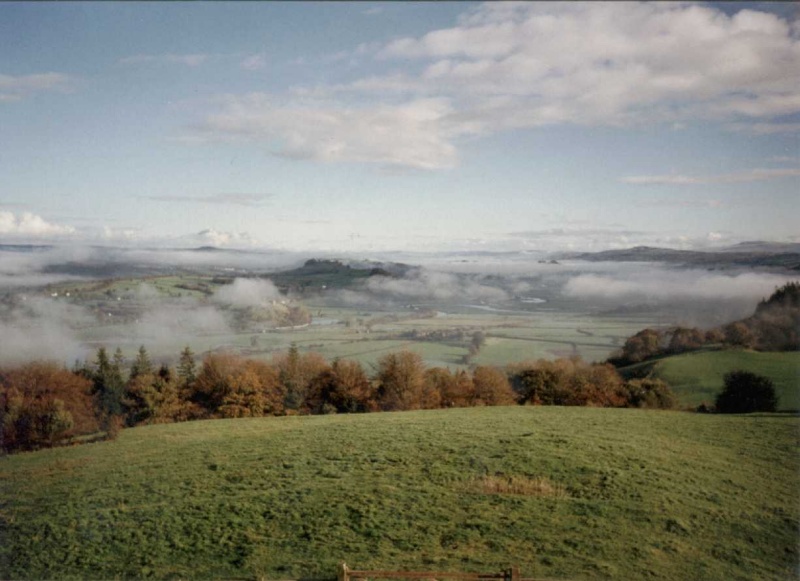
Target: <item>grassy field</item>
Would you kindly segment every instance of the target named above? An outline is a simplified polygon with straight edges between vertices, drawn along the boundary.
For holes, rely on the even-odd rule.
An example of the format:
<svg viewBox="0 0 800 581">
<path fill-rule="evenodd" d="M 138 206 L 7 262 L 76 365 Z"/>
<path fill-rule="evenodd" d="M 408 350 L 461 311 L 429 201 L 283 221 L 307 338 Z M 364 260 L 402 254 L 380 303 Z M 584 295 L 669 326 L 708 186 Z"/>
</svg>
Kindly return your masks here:
<svg viewBox="0 0 800 581">
<path fill-rule="evenodd" d="M 0 459 L 0 579 L 194 578 L 332 578 L 341 559 L 352 567 L 472 571 L 495 571 L 518 563 L 524 575 L 577 579 L 788 579 L 798 577 L 800 419 L 788 415 L 717 416 L 634 410 L 513 407 L 361 415 L 222 420 L 144 427 L 124 431 L 117 441 L 17 455 Z"/>
<path fill-rule="evenodd" d="M 643 365 L 652 366 L 654 376 L 665 380 L 677 395 L 682 405 L 696 406 L 704 402 L 713 404 L 716 394 L 722 390 L 724 374 L 732 370 L 744 370 L 768 377 L 774 382 L 779 398 L 779 409 L 792 410 L 800 410 L 800 352 L 786 352 L 774 353 L 739 350 L 725 350 L 723 351 L 704 351 L 669 357 Z"/>
</svg>

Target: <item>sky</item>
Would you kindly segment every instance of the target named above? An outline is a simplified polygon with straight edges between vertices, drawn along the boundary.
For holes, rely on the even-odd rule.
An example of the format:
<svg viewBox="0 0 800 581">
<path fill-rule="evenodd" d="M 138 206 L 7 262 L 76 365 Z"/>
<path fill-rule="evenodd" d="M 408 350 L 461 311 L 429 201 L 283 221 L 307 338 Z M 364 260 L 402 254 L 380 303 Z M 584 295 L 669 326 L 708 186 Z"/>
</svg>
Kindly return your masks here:
<svg viewBox="0 0 800 581">
<path fill-rule="evenodd" d="M 800 241 L 800 8 L 794 3 L 470 3 L 342 2 L 56 3 L 4 2 L 0 4 L 0 243 L 53 243 L 177 247 L 212 246 L 309 251 L 598 250 L 643 244 L 702 249 L 750 240 Z"/>
</svg>

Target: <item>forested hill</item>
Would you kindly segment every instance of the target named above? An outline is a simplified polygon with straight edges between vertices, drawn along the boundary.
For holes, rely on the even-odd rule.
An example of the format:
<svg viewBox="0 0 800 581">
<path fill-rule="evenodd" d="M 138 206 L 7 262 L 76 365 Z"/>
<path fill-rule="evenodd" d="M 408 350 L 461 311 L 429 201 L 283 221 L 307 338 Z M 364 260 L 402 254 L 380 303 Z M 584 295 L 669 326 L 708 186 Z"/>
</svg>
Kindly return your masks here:
<svg viewBox="0 0 800 581">
<path fill-rule="evenodd" d="M 708 268 L 726 268 L 746 266 L 751 267 L 771 267 L 797 271 L 800 270 L 800 244 L 777 244 L 750 242 L 739 245 L 710 251 L 697 251 L 641 246 L 625 249 L 594 252 L 560 254 L 559 258 L 582 260 L 596 262 L 602 261 L 625 262 L 660 262 Z"/>
</svg>

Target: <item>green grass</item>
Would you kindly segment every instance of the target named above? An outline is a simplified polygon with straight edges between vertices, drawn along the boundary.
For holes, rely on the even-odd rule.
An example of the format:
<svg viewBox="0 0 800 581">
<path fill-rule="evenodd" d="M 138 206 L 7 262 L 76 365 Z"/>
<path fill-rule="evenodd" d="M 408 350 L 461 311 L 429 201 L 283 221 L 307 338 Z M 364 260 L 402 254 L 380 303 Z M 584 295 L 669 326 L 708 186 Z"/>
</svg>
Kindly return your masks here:
<svg viewBox="0 0 800 581">
<path fill-rule="evenodd" d="M 800 410 L 800 352 L 784 352 L 774 353 L 739 350 L 723 350 L 721 351 L 703 351 L 668 357 L 646 365 L 653 365 L 654 376 L 665 380 L 677 395 L 682 405 L 696 406 L 704 402 L 713 404 L 717 393 L 722 390 L 724 374 L 732 370 L 744 370 L 768 377 L 774 382 L 779 399 L 779 409 L 790 410 Z"/>
<path fill-rule="evenodd" d="M 30 579 L 169 578 L 332 578 L 340 559 L 357 568 L 493 571 L 518 563 L 524 575 L 581 579 L 790 579 L 798 574 L 798 547 L 800 458 L 797 454 L 800 419 L 790 416 L 716 416 L 634 410 L 511 407 L 361 415 L 222 420 L 146 427 L 123 431 L 117 441 L 17 455 L 0 459 L 0 578 Z"/>
</svg>

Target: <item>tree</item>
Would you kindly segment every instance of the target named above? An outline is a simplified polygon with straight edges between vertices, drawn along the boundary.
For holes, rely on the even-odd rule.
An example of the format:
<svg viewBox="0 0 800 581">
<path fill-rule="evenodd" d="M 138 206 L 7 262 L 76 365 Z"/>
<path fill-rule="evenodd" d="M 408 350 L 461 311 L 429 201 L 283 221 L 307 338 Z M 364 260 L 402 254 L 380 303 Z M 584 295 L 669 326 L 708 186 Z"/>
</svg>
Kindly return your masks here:
<svg viewBox="0 0 800 581">
<path fill-rule="evenodd" d="M 123 411 L 124 384 L 118 363 L 109 361 L 107 351 L 103 346 L 98 349 L 93 377 L 94 391 L 101 414 L 106 416 L 121 415 Z"/>
<path fill-rule="evenodd" d="M 135 360 L 130 371 L 130 378 L 132 379 L 140 375 L 152 374 L 153 372 L 152 364 L 147 351 L 143 344 L 139 349 Z"/>
<path fill-rule="evenodd" d="M 183 387 L 191 387 L 196 379 L 196 364 L 194 359 L 194 355 L 189 346 L 186 346 L 180 355 L 177 373 Z"/>
<path fill-rule="evenodd" d="M 453 375 L 449 369 L 436 367 L 425 371 L 424 378 L 423 401 L 423 408 L 444 407 L 468 407 L 473 398 L 474 387 L 470 376 L 467 372 L 462 370 Z"/>
<path fill-rule="evenodd" d="M 284 407 L 288 410 L 294 410 L 301 411 L 307 398 L 308 392 L 311 382 L 316 376 L 329 368 L 327 361 L 320 354 L 312 352 L 301 354 L 296 344 L 292 343 L 287 353 L 278 355 L 273 358 L 273 366 L 278 370 L 279 380 L 284 389 L 285 397 Z"/>
<path fill-rule="evenodd" d="M 385 411 L 420 409 L 424 386 L 424 365 L 421 357 L 416 353 L 405 351 L 387 354 L 378 360 L 378 372 L 376 378 L 378 386 L 378 403 L 381 409 Z"/>
<path fill-rule="evenodd" d="M 622 350 L 623 357 L 632 363 L 640 362 L 659 353 L 661 349 L 661 334 L 656 330 L 647 328 L 641 331 L 626 340 Z"/>
<path fill-rule="evenodd" d="M 53 363 L 34 362 L 0 372 L 0 443 L 5 450 L 31 449 L 55 445 L 74 436 L 95 433 L 99 428 L 91 396 L 92 382 Z"/>
<path fill-rule="evenodd" d="M 474 391 L 474 398 L 471 405 L 484 405 L 489 406 L 510 405 L 515 403 L 514 393 L 508 381 L 506 374 L 496 368 L 487 366 L 479 366 L 474 369 L 472 380 Z"/>
<path fill-rule="evenodd" d="M 677 327 L 672 333 L 669 344 L 668 350 L 673 353 L 679 353 L 697 349 L 703 346 L 705 339 L 705 333 L 696 328 L 689 328 Z"/>
<path fill-rule="evenodd" d="M 725 374 L 723 390 L 719 393 L 716 399 L 716 408 L 719 413 L 773 412 L 777 409 L 778 401 L 773 382 L 769 378 L 746 371 L 738 370 Z"/>
<path fill-rule="evenodd" d="M 752 348 L 756 342 L 756 337 L 750 327 L 743 322 L 738 321 L 727 325 L 723 329 L 726 343 L 731 345 L 744 347 L 747 348 Z"/>
<path fill-rule="evenodd" d="M 329 369 L 323 371 L 313 378 L 309 386 L 305 407 L 312 413 L 316 414 L 333 412 L 342 413 L 369 412 L 373 402 L 372 386 L 358 361 L 336 360 Z"/>
<path fill-rule="evenodd" d="M 631 407 L 655 409 L 670 409 L 676 407 L 676 400 L 673 393 L 667 384 L 661 379 L 643 378 L 641 379 L 631 379 L 625 383 L 625 390 L 627 393 L 627 407 Z"/>
</svg>

